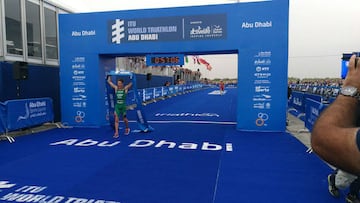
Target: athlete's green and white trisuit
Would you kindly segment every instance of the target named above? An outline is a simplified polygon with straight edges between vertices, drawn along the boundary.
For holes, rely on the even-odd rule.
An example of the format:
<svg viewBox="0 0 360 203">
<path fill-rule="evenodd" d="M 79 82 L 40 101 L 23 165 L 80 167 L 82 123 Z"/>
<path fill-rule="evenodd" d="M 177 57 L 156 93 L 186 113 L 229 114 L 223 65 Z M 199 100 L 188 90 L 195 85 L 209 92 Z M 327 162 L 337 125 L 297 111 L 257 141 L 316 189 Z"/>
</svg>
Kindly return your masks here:
<svg viewBox="0 0 360 203">
<path fill-rule="evenodd" d="M 126 116 L 126 90 L 124 89 L 118 89 L 115 93 L 116 98 L 115 111 L 118 116 L 118 117 L 123 116 L 123 117 Z"/>
</svg>

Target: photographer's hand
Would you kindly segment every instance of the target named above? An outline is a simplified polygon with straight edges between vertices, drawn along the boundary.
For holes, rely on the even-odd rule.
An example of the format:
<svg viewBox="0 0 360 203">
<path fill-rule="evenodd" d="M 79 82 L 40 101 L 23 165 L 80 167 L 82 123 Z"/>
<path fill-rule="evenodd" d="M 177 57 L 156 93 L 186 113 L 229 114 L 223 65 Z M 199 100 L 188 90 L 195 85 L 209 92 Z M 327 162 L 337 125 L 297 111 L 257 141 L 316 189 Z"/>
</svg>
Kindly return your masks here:
<svg viewBox="0 0 360 203">
<path fill-rule="evenodd" d="M 358 59 L 360 58 L 355 55 L 352 55 L 349 61 L 348 70 L 347 76 L 346 77 L 343 83 L 344 86 L 353 86 L 357 88 L 360 90 L 360 63 L 355 63 L 357 58 Z"/>
</svg>

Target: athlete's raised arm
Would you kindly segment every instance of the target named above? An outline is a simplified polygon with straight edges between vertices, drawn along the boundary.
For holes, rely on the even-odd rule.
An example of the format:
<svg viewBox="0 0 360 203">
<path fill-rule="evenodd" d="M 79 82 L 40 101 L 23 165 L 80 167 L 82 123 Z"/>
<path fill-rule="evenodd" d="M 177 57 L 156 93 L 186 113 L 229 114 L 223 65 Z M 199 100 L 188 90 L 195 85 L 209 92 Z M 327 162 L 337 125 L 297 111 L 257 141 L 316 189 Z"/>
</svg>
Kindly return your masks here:
<svg viewBox="0 0 360 203">
<path fill-rule="evenodd" d="M 111 81 L 111 77 L 109 74 L 107 77 L 107 81 L 108 83 L 112 88 L 116 90 L 117 88 L 117 86 Z"/>
</svg>

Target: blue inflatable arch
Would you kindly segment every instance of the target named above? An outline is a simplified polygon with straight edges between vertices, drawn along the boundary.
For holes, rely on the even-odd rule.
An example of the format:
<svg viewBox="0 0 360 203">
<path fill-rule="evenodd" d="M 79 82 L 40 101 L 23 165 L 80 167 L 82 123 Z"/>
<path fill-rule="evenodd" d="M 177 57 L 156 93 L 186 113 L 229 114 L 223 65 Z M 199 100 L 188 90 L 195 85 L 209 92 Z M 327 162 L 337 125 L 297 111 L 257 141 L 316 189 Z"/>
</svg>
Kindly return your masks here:
<svg viewBox="0 0 360 203">
<path fill-rule="evenodd" d="M 285 131 L 287 95 L 288 34 L 288 20 L 289 4 L 288 0 L 274 0 L 261 2 L 189 7 L 170 8 L 75 14 L 64 14 L 59 16 L 60 63 L 62 122 L 75 126 L 98 126 L 107 125 L 106 115 L 105 86 L 104 79 L 106 74 L 115 68 L 115 56 L 124 56 L 154 54 L 225 53 L 238 53 L 238 80 L 237 129 L 247 131 Z"/>
</svg>

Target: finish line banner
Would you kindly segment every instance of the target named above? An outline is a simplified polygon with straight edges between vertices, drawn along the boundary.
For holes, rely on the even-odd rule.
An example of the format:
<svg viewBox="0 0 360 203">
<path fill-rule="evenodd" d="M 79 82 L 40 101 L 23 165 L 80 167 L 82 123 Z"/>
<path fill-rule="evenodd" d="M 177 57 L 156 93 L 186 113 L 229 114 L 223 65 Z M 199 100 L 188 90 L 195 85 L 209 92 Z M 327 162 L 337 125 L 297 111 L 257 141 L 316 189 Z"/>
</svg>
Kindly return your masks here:
<svg viewBox="0 0 360 203">
<path fill-rule="evenodd" d="M 117 67 L 115 57 L 150 56 L 164 55 L 168 57 L 152 57 L 155 63 L 177 64 L 177 58 L 173 55 L 232 54 L 237 54 L 238 74 L 237 129 L 247 131 L 286 131 L 286 125 L 288 46 L 288 16 L 289 0 L 284 0 L 269 1 L 172 8 L 152 9 L 75 14 L 63 14 L 59 15 L 60 60 L 61 96 L 62 121 L 73 126 L 99 126 L 108 124 L 106 117 L 108 110 L 105 105 L 105 93 L 106 89 L 104 81 L 107 72 L 124 69 L 129 67 Z M 151 97 L 159 92 L 147 92 L 147 97 Z M 169 88 L 169 93 L 179 91 L 174 88 Z M 73 44 L 77 45 L 75 50 Z"/>
</svg>

